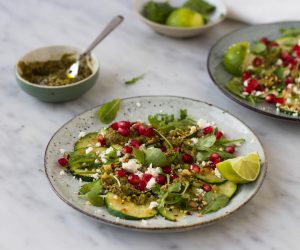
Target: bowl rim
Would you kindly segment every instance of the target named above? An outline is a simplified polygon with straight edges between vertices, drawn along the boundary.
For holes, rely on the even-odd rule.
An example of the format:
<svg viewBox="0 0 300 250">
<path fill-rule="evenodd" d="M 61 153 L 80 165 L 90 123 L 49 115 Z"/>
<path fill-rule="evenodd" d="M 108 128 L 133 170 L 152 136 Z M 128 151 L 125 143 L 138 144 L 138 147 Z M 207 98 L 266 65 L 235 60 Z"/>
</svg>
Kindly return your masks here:
<svg viewBox="0 0 300 250">
<path fill-rule="evenodd" d="M 218 24 L 226 19 L 228 14 L 228 10 L 226 5 L 224 4 L 223 0 L 217 0 L 222 4 L 224 8 L 224 12 L 220 14 L 219 18 L 216 21 L 210 22 L 202 26 L 198 27 L 180 27 L 170 26 L 163 24 L 157 23 L 146 18 L 141 12 L 138 8 L 138 4 L 139 0 L 134 0 L 134 10 L 137 15 L 142 21 L 150 26 L 155 26 L 158 28 L 160 28 L 168 30 L 187 31 L 196 31 L 201 30 L 212 27 Z M 215 7 L 218 8 L 218 6 Z"/>
<path fill-rule="evenodd" d="M 100 107 L 106 103 L 97 104 L 93 107 L 91 107 L 76 115 L 59 127 L 56 131 L 51 137 L 47 144 L 44 154 L 44 168 L 46 177 L 52 189 L 57 196 L 65 203 L 74 209 L 83 214 L 88 216 L 96 221 L 99 221 L 107 225 L 112 226 L 123 229 L 129 229 L 135 231 L 156 233 L 159 232 L 165 233 L 174 232 L 181 232 L 198 228 L 202 226 L 206 226 L 221 220 L 227 218 L 233 214 L 238 211 L 253 199 L 255 195 L 259 192 L 265 180 L 268 170 L 268 163 L 269 165 L 267 154 L 264 146 L 261 140 L 256 134 L 252 128 L 251 128 L 243 121 L 238 117 L 227 110 L 225 110 L 216 105 L 212 104 L 208 102 L 193 98 L 173 95 L 139 95 L 123 98 L 121 98 L 121 101 L 134 99 L 137 98 L 169 98 L 186 99 L 194 102 L 201 103 L 205 105 L 213 107 L 228 114 L 237 120 L 249 130 L 258 141 L 262 149 L 264 160 L 265 172 L 260 172 L 260 176 L 262 174 L 261 181 L 257 187 L 252 195 L 246 200 L 241 203 L 236 209 L 229 212 L 219 217 L 210 220 L 205 222 L 197 223 L 190 225 L 183 226 L 177 227 L 172 227 L 172 226 L 160 228 L 155 227 L 151 228 L 143 228 L 132 225 L 122 224 L 124 223 L 109 220 L 109 219 L 97 217 L 95 215 L 85 211 L 63 197 L 56 188 L 53 181 L 51 180 L 50 175 L 48 171 L 49 166 L 46 161 L 46 157 L 48 152 L 48 149 L 53 139 L 59 131 L 78 117 L 87 112 L 94 109 Z"/>
<path fill-rule="evenodd" d="M 45 89 L 52 89 L 50 90 L 57 89 L 61 89 L 70 87 L 78 85 L 85 82 L 90 79 L 98 73 L 100 66 L 99 61 L 95 54 L 91 52 L 91 57 L 96 65 L 96 70 L 89 76 L 79 81 L 69 84 L 58 86 L 48 86 L 36 84 L 32 83 L 25 79 L 19 74 L 18 69 L 18 65 L 21 60 L 26 56 L 30 54 L 35 51 L 45 49 L 62 47 L 66 48 L 67 47 L 71 49 L 73 49 L 79 52 L 82 51 L 82 50 L 72 46 L 66 45 L 51 45 L 49 46 L 45 46 L 33 49 L 26 53 L 18 59 L 15 65 L 15 69 L 14 69 L 16 77 L 24 83 L 31 86 L 38 88 Z"/>
</svg>

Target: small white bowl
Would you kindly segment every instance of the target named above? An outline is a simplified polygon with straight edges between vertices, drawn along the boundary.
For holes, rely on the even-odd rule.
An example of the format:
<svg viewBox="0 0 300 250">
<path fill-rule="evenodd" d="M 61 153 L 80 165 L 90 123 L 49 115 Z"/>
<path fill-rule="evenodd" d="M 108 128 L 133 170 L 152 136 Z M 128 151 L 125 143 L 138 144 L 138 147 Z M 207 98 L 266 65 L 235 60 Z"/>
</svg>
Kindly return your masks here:
<svg viewBox="0 0 300 250">
<path fill-rule="evenodd" d="M 224 3 L 220 0 L 205 0 L 214 5 L 216 8 L 215 12 L 210 16 L 210 20 L 204 26 L 188 28 L 184 27 L 174 27 L 156 23 L 150 20 L 143 16 L 142 12 L 145 4 L 151 0 L 134 0 L 134 5 L 135 11 L 139 17 L 141 21 L 142 21 L 151 28 L 155 31 L 161 34 L 172 37 L 179 38 L 187 38 L 197 36 L 201 34 L 206 32 L 213 27 L 224 20 L 227 14 L 227 9 Z M 187 0 L 170 0 L 169 3 L 173 6 L 177 7 L 182 5 Z M 159 2 L 165 2 L 160 0 Z"/>
</svg>

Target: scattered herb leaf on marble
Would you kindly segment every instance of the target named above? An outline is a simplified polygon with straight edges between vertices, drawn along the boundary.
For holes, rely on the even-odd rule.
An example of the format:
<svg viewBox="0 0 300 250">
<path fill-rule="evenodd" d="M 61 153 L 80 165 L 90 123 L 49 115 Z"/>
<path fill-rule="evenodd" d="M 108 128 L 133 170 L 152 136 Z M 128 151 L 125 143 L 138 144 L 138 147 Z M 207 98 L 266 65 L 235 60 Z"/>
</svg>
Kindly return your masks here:
<svg viewBox="0 0 300 250">
<path fill-rule="evenodd" d="M 121 100 L 119 99 L 115 99 L 110 102 L 107 103 L 100 107 L 100 108 L 98 111 L 98 117 L 100 121 L 106 124 L 111 123 L 116 117 L 120 107 L 120 104 Z"/>
<path fill-rule="evenodd" d="M 136 77 L 134 77 L 130 80 L 125 81 L 126 86 L 127 85 L 131 85 L 134 84 L 143 79 L 145 74 L 142 74 Z"/>
</svg>

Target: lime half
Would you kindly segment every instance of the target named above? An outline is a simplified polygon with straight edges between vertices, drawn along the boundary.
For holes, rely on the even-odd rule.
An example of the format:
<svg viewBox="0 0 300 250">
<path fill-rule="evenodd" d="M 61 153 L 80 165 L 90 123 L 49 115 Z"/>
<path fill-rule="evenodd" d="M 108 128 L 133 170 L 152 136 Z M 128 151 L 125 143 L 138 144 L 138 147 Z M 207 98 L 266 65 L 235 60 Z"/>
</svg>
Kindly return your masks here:
<svg viewBox="0 0 300 250">
<path fill-rule="evenodd" d="M 246 155 L 226 160 L 217 164 L 216 166 L 217 168 L 224 178 L 235 183 L 246 183 L 251 182 L 257 179 L 258 176 L 260 171 L 260 163 L 259 156 L 257 152 L 253 152 Z"/>
<path fill-rule="evenodd" d="M 205 24 L 203 16 L 197 12 L 193 10 L 186 8 L 181 8 L 174 10 L 169 16 L 166 22 L 166 23 L 169 26 L 180 27 L 200 27 L 204 25 Z"/>
<path fill-rule="evenodd" d="M 224 65 L 227 71 L 236 76 L 241 76 L 245 67 L 245 65 L 246 57 L 249 52 L 249 42 L 240 42 L 238 43 L 232 44 L 226 51 L 224 55 Z"/>
</svg>

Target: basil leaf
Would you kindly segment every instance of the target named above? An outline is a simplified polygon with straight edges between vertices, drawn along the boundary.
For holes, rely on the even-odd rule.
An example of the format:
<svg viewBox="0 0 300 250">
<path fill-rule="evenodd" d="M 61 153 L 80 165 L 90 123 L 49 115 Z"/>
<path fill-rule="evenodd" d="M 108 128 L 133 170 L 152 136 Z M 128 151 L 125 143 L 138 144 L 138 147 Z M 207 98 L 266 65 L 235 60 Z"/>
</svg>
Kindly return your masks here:
<svg viewBox="0 0 300 250">
<path fill-rule="evenodd" d="M 219 193 L 208 192 L 204 195 L 204 199 L 207 203 L 207 206 L 203 209 L 201 211 L 202 214 L 206 214 L 209 213 L 214 212 L 225 206 L 226 206 L 229 201 L 229 199 L 228 197 L 224 195 Z"/>
<path fill-rule="evenodd" d="M 120 107 L 120 99 L 115 99 L 113 100 L 103 105 L 102 105 L 98 111 L 98 117 L 101 122 L 107 124 L 112 122 L 116 117 Z"/>
<path fill-rule="evenodd" d="M 245 99 L 245 96 L 241 93 L 243 92 L 243 88 L 242 84 L 239 79 L 235 78 L 232 79 L 232 80 L 228 82 L 225 86 L 225 88 L 233 94 L 243 99 Z"/>
<path fill-rule="evenodd" d="M 96 181 L 82 185 L 79 192 L 80 192 L 80 197 L 89 201 L 92 205 L 97 206 L 103 206 L 104 202 L 104 201 L 103 197 L 99 196 L 102 191 L 102 185 L 101 180 L 98 180 Z"/>
<path fill-rule="evenodd" d="M 148 164 L 153 164 L 153 166 L 158 167 L 162 167 L 168 164 L 168 162 L 167 158 L 163 152 L 159 149 L 157 148 L 151 147 L 147 149 L 146 148 L 145 155 L 145 162 Z"/>
<path fill-rule="evenodd" d="M 142 164 L 146 163 L 145 162 L 145 153 L 142 151 L 138 149 L 134 148 L 133 149 L 133 154 L 136 159 Z"/>
<path fill-rule="evenodd" d="M 144 75 L 145 74 L 142 74 L 138 76 L 131 79 L 132 80 L 125 81 L 126 86 L 127 85 L 130 85 L 135 83 L 143 79 Z"/>
<path fill-rule="evenodd" d="M 257 43 L 253 43 L 250 48 L 251 52 L 254 54 L 259 55 L 263 54 L 266 50 L 267 49 L 266 45 L 260 42 L 255 42 Z"/>
<path fill-rule="evenodd" d="M 213 134 L 209 135 L 206 135 L 201 137 L 195 145 L 198 150 L 205 150 L 213 146 L 216 141 L 216 136 Z"/>
<path fill-rule="evenodd" d="M 174 182 L 176 183 L 172 183 L 168 188 L 167 191 L 171 193 L 173 192 L 177 192 L 176 193 L 180 192 L 181 188 L 181 183 L 179 182 Z"/>
</svg>

